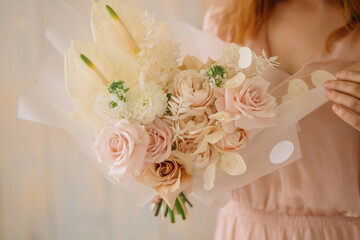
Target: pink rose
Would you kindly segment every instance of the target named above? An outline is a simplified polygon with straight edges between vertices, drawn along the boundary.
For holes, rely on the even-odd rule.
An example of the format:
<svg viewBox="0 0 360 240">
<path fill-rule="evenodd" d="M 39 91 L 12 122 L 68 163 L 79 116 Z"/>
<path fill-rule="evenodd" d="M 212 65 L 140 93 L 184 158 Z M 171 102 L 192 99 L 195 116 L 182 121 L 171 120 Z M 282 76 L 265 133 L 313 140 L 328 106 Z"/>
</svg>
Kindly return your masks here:
<svg viewBox="0 0 360 240">
<path fill-rule="evenodd" d="M 126 120 L 108 120 L 100 131 L 93 148 L 97 155 L 99 161 L 107 166 L 109 170 L 108 174 L 115 177 L 119 181 L 125 180 L 127 177 L 139 175 L 143 166 L 149 141 L 149 136 L 144 127 L 138 124 L 132 124 Z"/>
<path fill-rule="evenodd" d="M 226 112 L 236 119 L 233 121 L 223 123 L 223 129 L 229 133 L 235 132 L 236 128 L 241 128 L 247 131 L 249 130 L 263 128 L 273 126 L 275 125 L 275 118 L 277 113 L 276 108 L 276 102 L 274 97 L 267 93 L 269 82 L 266 81 L 259 77 L 246 79 L 241 86 L 234 88 L 221 88 L 216 91 L 215 96 L 217 99 L 215 103 L 218 112 Z"/>
<path fill-rule="evenodd" d="M 245 146 L 249 141 L 249 139 L 245 131 L 246 130 L 240 129 L 242 128 L 237 128 L 234 132 L 230 134 L 226 134 L 222 139 L 215 143 L 215 146 L 221 151 L 233 151 L 231 152 L 237 151 Z"/>
<path fill-rule="evenodd" d="M 184 154 L 178 151 L 173 151 L 169 157 L 162 162 L 158 163 L 152 163 L 146 164 L 146 166 L 143 170 L 142 174 L 136 177 L 136 180 L 156 190 L 162 199 L 164 199 L 168 205 L 172 208 L 174 207 L 175 201 L 179 194 L 184 191 L 191 192 L 193 181 L 192 175 L 193 173 L 193 163 L 186 154 Z"/>
<path fill-rule="evenodd" d="M 146 160 L 147 162 L 156 163 L 161 162 L 170 156 L 171 152 L 172 135 L 169 126 L 166 122 L 156 118 L 153 123 L 146 126 L 146 129 L 148 133 L 150 141 L 147 149 Z"/>
</svg>

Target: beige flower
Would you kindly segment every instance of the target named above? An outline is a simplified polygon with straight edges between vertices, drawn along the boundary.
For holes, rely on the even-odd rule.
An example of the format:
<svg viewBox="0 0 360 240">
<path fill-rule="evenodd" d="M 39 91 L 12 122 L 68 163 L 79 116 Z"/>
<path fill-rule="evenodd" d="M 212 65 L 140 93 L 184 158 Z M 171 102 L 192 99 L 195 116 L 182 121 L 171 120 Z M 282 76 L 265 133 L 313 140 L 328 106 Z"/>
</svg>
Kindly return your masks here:
<svg viewBox="0 0 360 240">
<path fill-rule="evenodd" d="M 186 141 L 181 141 L 178 146 L 178 150 L 190 156 L 192 160 L 193 160 L 195 165 L 194 165 L 196 169 L 202 169 L 206 167 L 210 164 L 217 161 L 219 157 L 219 154 L 217 150 L 212 145 L 208 144 L 208 147 L 203 152 L 197 153 L 196 152 L 198 148 L 198 144 L 193 141 L 189 140 L 184 140 Z"/>
<path fill-rule="evenodd" d="M 189 157 L 185 154 L 178 151 L 173 151 L 169 158 L 159 163 L 152 163 L 147 165 L 143 170 L 142 174 L 135 179 L 140 182 L 156 190 L 160 196 L 164 199 L 169 206 L 173 209 L 176 199 L 180 193 L 184 191 L 191 192 L 193 181 L 193 163 Z"/>
<path fill-rule="evenodd" d="M 213 121 L 208 118 L 207 114 L 202 114 L 204 115 L 197 115 L 188 117 L 184 119 L 182 119 L 175 121 L 173 127 L 173 132 L 174 130 L 176 136 L 183 140 L 186 139 L 190 139 L 194 140 L 203 135 L 204 132 L 208 131 L 208 129 Z"/>
<path fill-rule="evenodd" d="M 221 151 L 228 151 L 226 152 L 233 151 L 231 152 L 237 151 L 245 146 L 249 141 L 249 139 L 245 131 L 246 130 L 240 129 L 242 128 L 237 128 L 234 132 L 230 134 L 226 134 L 221 140 L 215 143 L 215 146 Z"/>
<path fill-rule="evenodd" d="M 193 114 L 201 114 L 206 108 L 208 106 L 214 102 L 213 94 L 213 90 L 209 84 L 207 79 L 198 71 L 194 70 L 185 70 L 178 73 L 174 78 L 173 86 L 171 90 L 173 97 L 177 98 L 181 103 L 183 107 L 186 107 L 187 111 Z"/>
</svg>

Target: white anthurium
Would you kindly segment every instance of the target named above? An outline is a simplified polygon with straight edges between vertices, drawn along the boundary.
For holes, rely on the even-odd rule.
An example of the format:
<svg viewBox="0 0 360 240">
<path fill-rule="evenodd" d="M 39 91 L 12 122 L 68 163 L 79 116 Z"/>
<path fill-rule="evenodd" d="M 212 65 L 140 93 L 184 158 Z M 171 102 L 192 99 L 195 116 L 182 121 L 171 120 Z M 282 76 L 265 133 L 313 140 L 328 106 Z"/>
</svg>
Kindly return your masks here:
<svg viewBox="0 0 360 240">
<path fill-rule="evenodd" d="M 214 183 L 216 175 L 216 163 L 212 163 L 207 167 L 203 173 L 203 178 L 204 182 L 203 187 L 205 190 L 210 190 L 214 187 Z"/>
<path fill-rule="evenodd" d="M 240 69 L 244 69 L 249 67 L 251 65 L 253 57 L 253 53 L 251 49 L 247 47 L 240 47 L 239 50 L 239 56 L 238 65 Z"/>
<path fill-rule="evenodd" d="M 224 87 L 229 88 L 236 88 L 242 85 L 245 80 L 246 77 L 244 73 L 240 72 L 237 75 L 230 79 L 226 81 Z"/>
<path fill-rule="evenodd" d="M 165 89 L 167 87 L 167 83 L 162 76 L 170 72 L 178 67 L 179 53 L 179 44 L 174 41 L 168 34 L 168 24 L 156 21 L 153 14 L 149 14 L 128 4 L 114 0 L 101 0 L 93 2 L 92 14 L 91 21 L 94 38 L 96 42 L 124 51 L 134 56 L 145 70 L 145 81 L 149 82 L 154 81 Z"/>
<path fill-rule="evenodd" d="M 107 85 L 116 80 L 123 80 L 129 88 L 137 84 L 139 72 L 139 67 L 135 59 L 126 53 L 105 46 L 97 43 L 87 42 L 72 41 L 71 47 L 67 50 L 65 58 L 65 76 L 66 88 L 68 95 L 72 102 L 76 111 L 80 114 L 79 118 L 85 121 L 91 125 L 95 131 L 102 127 L 102 121 L 100 117 L 94 110 L 94 104 L 100 93 L 106 93 Z"/>
<path fill-rule="evenodd" d="M 236 176 L 237 175 L 241 175 L 245 173 L 247 168 L 245 162 L 240 154 L 232 152 L 225 152 L 221 154 L 220 165 L 223 170 L 230 175 Z"/>
<path fill-rule="evenodd" d="M 133 53 L 137 53 L 139 43 L 142 41 L 144 30 L 145 29 L 142 23 L 145 18 L 145 13 L 141 10 L 121 1 L 111 0 L 101 0 L 99 1 L 93 1 L 93 5 L 91 15 L 91 24 L 94 38 L 96 42 L 110 46 L 119 49 Z"/>
<path fill-rule="evenodd" d="M 324 82 L 330 80 L 336 80 L 336 77 L 334 76 L 330 73 L 326 71 L 322 70 L 317 70 L 311 73 L 311 78 L 312 82 L 315 87 L 323 86 Z"/>
</svg>

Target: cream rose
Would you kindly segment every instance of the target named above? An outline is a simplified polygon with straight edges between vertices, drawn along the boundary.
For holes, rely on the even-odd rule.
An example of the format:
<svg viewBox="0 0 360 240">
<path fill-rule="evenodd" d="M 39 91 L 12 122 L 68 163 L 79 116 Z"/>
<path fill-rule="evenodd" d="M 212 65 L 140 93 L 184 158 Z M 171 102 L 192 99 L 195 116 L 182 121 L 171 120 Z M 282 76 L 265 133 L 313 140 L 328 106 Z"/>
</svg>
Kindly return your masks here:
<svg viewBox="0 0 360 240">
<path fill-rule="evenodd" d="M 156 190 L 162 199 L 164 199 L 169 206 L 173 209 L 176 199 L 180 193 L 184 191 L 191 192 L 193 181 L 192 177 L 193 173 L 193 163 L 186 154 L 182 153 L 178 151 L 173 151 L 169 157 L 165 161 L 158 163 L 151 163 L 146 166 L 140 176 L 136 177 L 137 181 L 138 181 Z"/>
<path fill-rule="evenodd" d="M 184 119 L 178 120 L 174 123 L 174 129 L 175 133 L 184 139 L 195 139 L 202 135 L 203 135 L 204 131 L 207 131 L 207 127 L 211 126 L 211 121 L 206 114 L 201 114 L 203 115 L 197 115 L 188 117 Z"/>
<path fill-rule="evenodd" d="M 246 130 L 240 129 L 242 128 L 237 128 L 234 132 L 230 134 L 226 134 L 222 139 L 215 143 L 216 148 L 224 152 L 232 151 L 237 151 L 245 146 L 249 141 L 249 139 L 245 131 Z"/>
<path fill-rule="evenodd" d="M 192 110 L 193 114 L 200 113 L 208 106 L 214 101 L 213 94 L 213 90 L 210 86 L 207 79 L 198 71 L 189 69 L 191 70 L 185 70 L 178 73 L 174 78 L 173 86 L 171 92 L 173 96 L 179 99 L 183 102 L 183 106 L 188 107 L 190 112 Z"/>
<path fill-rule="evenodd" d="M 276 106 L 276 102 L 274 97 L 267 93 L 267 90 L 269 86 L 269 82 L 266 81 L 259 77 L 246 79 L 241 86 L 234 88 L 222 88 L 217 90 L 215 94 L 216 100 L 215 105 L 219 113 L 220 112 L 226 112 L 231 116 L 235 118 L 235 120 L 223 124 L 223 129 L 230 133 L 234 132 L 238 128 L 242 128 L 247 131 L 249 130 L 263 128 L 273 126 L 275 125 L 275 118 L 277 113 Z"/>
<path fill-rule="evenodd" d="M 115 177 L 119 182 L 129 177 L 139 175 L 143 166 L 145 160 L 146 152 L 149 142 L 148 134 L 143 126 L 136 124 L 132 124 L 126 120 L 108 120 L 100 131 L 93 148 L 98 157 L 99 161 L 108 167 L 109 170 L 108 175 Z"/>
<path fill-rule="evenodd" d="M 209 145 L 208 146 L 205 151 L 204 151 L 200 153 L 195 153 L 198 148 L 198 144 L 190 140 L 184 140 L 186 141 L 181 141 L 178 145 L 178 146 L 177 150 L 182 152 L 188 155 L 193 160 L 195 165 L 193 166 L 197 169 L 201 169 L 205 168 L 210 164 L 217 161 L 219 157 L 218 151 L 213 146 Z"/>
<path fill-rule="evenodd" d="M 172 134 L 169 126 L 166 122 L 156 118 L 153 123 L 146 126 L 147 133 L 148 131 L 150 141 L 147 149 L 146 160 L 147 162 L 156 163 L 161 162 L 170 156 L 171 152 Z"/>
</svg>

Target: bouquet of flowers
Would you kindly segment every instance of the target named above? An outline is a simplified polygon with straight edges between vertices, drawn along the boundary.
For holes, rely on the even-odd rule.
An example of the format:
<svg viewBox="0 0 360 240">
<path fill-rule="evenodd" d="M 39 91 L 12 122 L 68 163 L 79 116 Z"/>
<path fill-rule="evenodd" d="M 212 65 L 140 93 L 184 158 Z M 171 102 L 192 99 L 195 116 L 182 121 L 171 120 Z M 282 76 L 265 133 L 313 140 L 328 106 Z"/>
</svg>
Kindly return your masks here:
<svg viewBox="0 0 360 240">
<path fill-rule="evenodd" d="M 92 150 L 96 155 L 97 161 L 107 177 L 115 183 L 124 186 L 135 192 L 141 192 L 140 185 L 150 190 L 146 193 L 153 202 L 156 217 L 162 209 L 163 216 L 170 216 L 171 222 L 175 222 L 174 214 L 178 212 L 185 220 L 188 206 L 192 206 L 186 195 L 196 191 L 200 199 L 210 198 L 206 194 L 220 195 L 218 188 L 228 191 L 248 182 L 265 174 L 264 170 L 257 174 L 248 171 L 247 163 L 253 163 L 252 170 L 260 164 L 255 161 L 254 154 L 265 144 L 270 145 L 263 148 L 263 153 L 267 154 L 271 150 L 269 146 L 279 140 L 274 136 L 286 132 L 287 128 L 263 131 L 280 124 L 292 125 L 326 101 L 319 98 L 319 89 L 304 97 L 291 100 L 299 95 L 287 94 L 288 103 L 278 106 L 275 98 L 268 91 L 269 85 L 263 72 L 277 66 L 276 57 L 268 58 L 265 53 L 258 57 L 251 49 L 233 44 L 225 45 L 218 59 L 208 58 L 206 63 L 194 56 L 188 54 L 181 56 L 181 44 L 169 35 L 167 23 L 156 20 L 154 15 L 119 0 L 93 1 L 91 20 L 92 31 L 95 42 L 72 41 L 70 48 L 65 53 L 65 82 L 67 94 L 74 108 L 71 117 L 90 126 L 95 139 L 92 145 Z M 235 185 L 228 182 L 226 187 L 216 182 L 216 176 L 221 176 L 222 180 L 244 175 L 248 179 L 239 181 Z M 307 109 L 294 115 L 289 109 L 304 103 L 305 99 L 310 102 Z M 298 150 L 293 153 L 293 148 L 286 160 L 293 154 L 292 162 L 301 156 Z M 321 71 L 316 78 L 317 82 L 330 75 Z M 73 131 L 80 131 L 81 126 L 73 122 Z M 69 119 L 60 123 L 69 130 Z M 283 165 L 269 167 L 264 165 L 268 172 Z M 34 92 L 27 98 L 35 99 Z M 299 90 L 293 83 L 291 89 Z"/>
<path fill-rule="evenodd" d="M 76 111 L 74 116 L 92 126 L 96 139 L 93 149 L 96 153 L 98 161 L 108 169 L 108 175 L 119 183 L 131 178 L 155 190 L 159 195 L 157 215 L 162 202 L 172 217 L 174 209 L 185 218 L 185 193 L 191 193 L 194 175 L 201 175 L 204 180 L 204 189 L 211 189 L 214 184 L 216 169 L 221 169 L 230 175 L 242 175 L 246 170 L 246 165 L 238 150 L 244 148 L 258 130 L 270 126 L 274 126 L 277 111 L 275 98 L 267 92 L 269 83 L 260 76 L 261 72 L 276 65 L 276 57 L 256 56 L 251 49 L 231 44 L 224 48 L 221 58 L 216 61 L 209 59 L 207 64 L 192 56 L 185 56 L 180 65 L 179 46 L 167 33 L 166 23 L 155 21 L 154 16 L 119 1 L 101 1 L 93 3 L 92 24 L 95 43 L 73 41 L 66 54 L 66 81 L 67 91 Z"/>
</svg>

